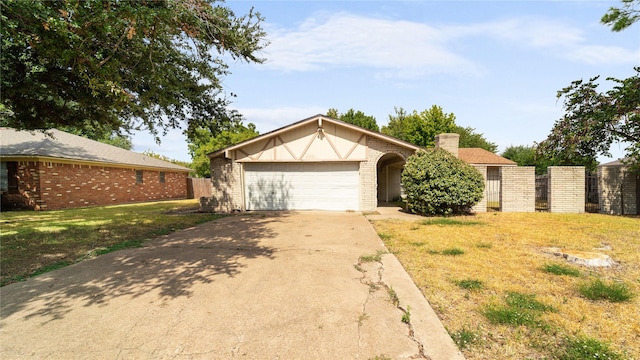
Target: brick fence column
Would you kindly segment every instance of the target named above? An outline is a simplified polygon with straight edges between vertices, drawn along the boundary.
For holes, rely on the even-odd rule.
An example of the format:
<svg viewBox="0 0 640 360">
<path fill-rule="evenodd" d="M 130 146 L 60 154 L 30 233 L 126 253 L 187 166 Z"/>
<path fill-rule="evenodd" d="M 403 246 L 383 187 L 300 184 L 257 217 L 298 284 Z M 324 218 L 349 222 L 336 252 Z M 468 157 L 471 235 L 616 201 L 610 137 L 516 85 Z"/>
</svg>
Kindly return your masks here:
<svg viewBox="0 0 640 360">
<path fill-rule="evenodd" d="M 535 212 L 535 167 L 524 167 L 519 166 L 515 167 L 500 167 L 501 189 L 501 212 Z"/>
<path fill-rule="evenodd" d="M 585 166 L 552 166 L 548 168 L 549 179 L 548 192 L 549 210 L 553 213 L 584 213 L 585 209 Z"/>
</svg>

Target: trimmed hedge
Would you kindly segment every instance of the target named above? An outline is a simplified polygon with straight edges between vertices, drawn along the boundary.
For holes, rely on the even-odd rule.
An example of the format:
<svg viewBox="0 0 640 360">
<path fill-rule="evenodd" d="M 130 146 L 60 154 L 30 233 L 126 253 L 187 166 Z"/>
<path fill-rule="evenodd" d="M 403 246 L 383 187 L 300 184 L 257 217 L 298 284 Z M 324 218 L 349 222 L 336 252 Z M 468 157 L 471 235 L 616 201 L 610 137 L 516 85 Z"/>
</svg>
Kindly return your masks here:
<svg viewBox="0 0 640 360">
<path fill-rule="evenodd" d="M 444 149 L 430 149 L 428 150 L 420 150 L 408 158 L 402 174 L 402 181 L 405 191 L 408 210 L 414 213 L 425 215 L 453 215 L 470 213 L 472 207 L 482 199 L 485 183 L 482 174 L 472 166 L 459 159 Z"/>
</svg>

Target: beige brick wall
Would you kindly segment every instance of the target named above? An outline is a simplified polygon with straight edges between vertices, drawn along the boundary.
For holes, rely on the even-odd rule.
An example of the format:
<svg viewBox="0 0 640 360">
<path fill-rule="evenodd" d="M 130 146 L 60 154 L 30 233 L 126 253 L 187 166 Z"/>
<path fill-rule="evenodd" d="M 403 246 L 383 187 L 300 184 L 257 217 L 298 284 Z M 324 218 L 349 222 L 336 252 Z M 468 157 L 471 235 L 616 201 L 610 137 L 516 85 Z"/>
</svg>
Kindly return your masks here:
<svg viewBox="0 0 640 360">
<path fill-rule="evenodd" d="M 220 156 L 211 160 L 210 164 L 211 176 L 212 196 L 200 198 L 200 206 L 203 211 L 208 211 L 228 213 L 235 211 L 241 211 L 245 209 L 242 199 L 242 183 L 241 179 L 242 169 L 242 164 L 238 163 L 229 159 L 225 159 Z"/>
<path fill-rule="evenodd" d="M 548 170 L 549 179 L 548 188 L 549 211 L 553 213 L 584 213 L 585 209 L 585 167 L 581 166 L 550 166 Z"/>
<path fill-rule="evenodd" d="M 629 171 L 629 168 L 625 166 L 602 166 L 598 168 L 598 182 L 599 204 L 600 212 L 603 213 L 618 215 L 634 215 L 639 213 L 638 204 L 638 181 L 636 173 Z"/>
<path fill-rule="evenodd" d="M 472 208 L 472 211 L 476 213 L 486 212 L 487 210 L 487 188 L 486 184 L 487 178 L 487 166 L 479 165 L 474 165 L 474 166 L 482 175 L 485 182 L 485 186 L 482 199 Z"/>
<path fill-rule="evenodd" d="M 535 167 L 500 167 L 501 179 L 501 212 L 535 212 Z"/>
</svg>

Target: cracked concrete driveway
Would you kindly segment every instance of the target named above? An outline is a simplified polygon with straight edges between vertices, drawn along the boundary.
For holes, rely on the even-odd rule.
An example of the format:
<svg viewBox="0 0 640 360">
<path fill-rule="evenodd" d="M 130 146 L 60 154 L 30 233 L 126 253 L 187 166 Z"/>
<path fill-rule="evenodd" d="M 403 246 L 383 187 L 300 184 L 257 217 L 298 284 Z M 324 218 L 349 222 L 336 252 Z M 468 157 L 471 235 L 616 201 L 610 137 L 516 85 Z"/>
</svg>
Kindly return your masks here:
<svg viewBox="0 0 640 360">
<path fill-rule="evenodd" d="M 122 359 L 144 358 L 165 359 L 333 359 L 408 358 L 463 359 L 427 303 L 393 255 L 385 254 L 381 261 L 358 264 L 358 257 L 384 251 L 384 246 L 365 217 L 358 213 L 299 212 L 254 214 L 232 216 L 148 241 L 143 248 L 119 251 L 1 288 L 0 355 L 2 359 L 42 358 L 47 359 Z M 399 297 L 399 307 L 392 303 L 387 289 L 392 287 Z M 400 321 L 406 308 L 410 306 L 410 325 Z"/>
</svg>

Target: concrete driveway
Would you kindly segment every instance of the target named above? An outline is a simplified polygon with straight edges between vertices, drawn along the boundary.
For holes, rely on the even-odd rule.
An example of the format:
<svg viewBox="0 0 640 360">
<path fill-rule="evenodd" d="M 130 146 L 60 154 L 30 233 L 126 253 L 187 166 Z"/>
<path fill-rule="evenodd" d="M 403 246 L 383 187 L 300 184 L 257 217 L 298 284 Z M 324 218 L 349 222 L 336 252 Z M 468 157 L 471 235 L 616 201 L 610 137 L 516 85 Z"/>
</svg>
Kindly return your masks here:
<svg viewBox="0 0 640 360">
<path fill-rule="evenodd" d="M 407 358 L 462 359 L 461 355 L 427 303 L 393 255 L 383 255 L 382 261 L 358 264 L 359 256 L 384 251 L 384 246 L 365 217 L 357 213 L 313 212 L 284 213 L 280 212 L 231 216 L 147 242 L 143 248 L 118 251 L 22 282 L 1 288 L 0 359 L 133 359 L 142 358 L 165 359 L 336 359 Z M 401 305 L 393 305 L 388 292 L 391 287 L 397 294 Z M 410 306 L 409 326 L 401 321 L 404 311 Z"/>
</svg>

